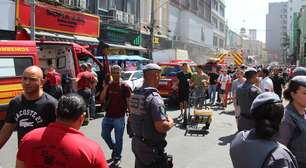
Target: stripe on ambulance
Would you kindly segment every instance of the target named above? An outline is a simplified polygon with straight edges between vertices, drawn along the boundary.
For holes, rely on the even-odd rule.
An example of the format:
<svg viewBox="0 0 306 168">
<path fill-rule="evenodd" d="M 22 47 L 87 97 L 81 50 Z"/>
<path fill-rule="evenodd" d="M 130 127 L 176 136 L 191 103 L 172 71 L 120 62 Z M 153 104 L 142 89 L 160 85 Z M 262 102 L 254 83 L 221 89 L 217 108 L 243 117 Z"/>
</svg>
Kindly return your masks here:
<svg viewBox="0 0 306 168">
<path fill-rule="evenodd" d="M 16 96 L 21 94 L 23 90 L 21 84 L 9 84 L 7 85 L 0 85 L 0 104 L 8 104 L 11 99 Z"/>
</svg>

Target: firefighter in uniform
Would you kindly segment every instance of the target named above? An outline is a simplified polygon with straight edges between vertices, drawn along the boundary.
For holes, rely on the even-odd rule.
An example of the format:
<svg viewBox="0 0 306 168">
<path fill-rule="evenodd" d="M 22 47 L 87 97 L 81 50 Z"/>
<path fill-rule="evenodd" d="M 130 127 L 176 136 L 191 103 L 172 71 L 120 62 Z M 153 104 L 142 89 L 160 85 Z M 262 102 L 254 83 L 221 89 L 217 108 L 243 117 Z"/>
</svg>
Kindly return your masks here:
<svg viewBox="0 0 306 168">
<path fill-rule="evenodd" d="M 240 114 L 238 117 L 238 129 L 239 131 L 246 130 L 254 128 L 254 120 L 250 112 L 250 108 L 254 99 L 257 98 L 255 97 L 261 93 L 261 92 L 260 88 L 259 88 L 254 85 L 257 81 L 257 74 L 256 76 L 257 71 L 253 68 L 248 68 L 245 72 L 245 76 L 246 80 L 245 83 L 238 87 L 237 92 L 237 103 L 240 107 Z"/>
<path fill-rule="evenodd" d="M 173 119 L 167 116 L 164 103 L 157 89 L 160 78 L 161 68 L 156 64 L 148 64 L 143 68 L 144 76 L 144 82 L 142 87 L 135 90 L 129 101 L 130 105 L 131 114 L 128 120 L 131 126 L 133 132 L 132 143 L 132 150 L 135 155 L 135 168 L 164 168 L 171 167 L 171 164 L 169 164 L 169 159 L 166 154 L 164 149 L 167 144 L 166 139 L 166 134 L 174 125 Z"/>
</svg>

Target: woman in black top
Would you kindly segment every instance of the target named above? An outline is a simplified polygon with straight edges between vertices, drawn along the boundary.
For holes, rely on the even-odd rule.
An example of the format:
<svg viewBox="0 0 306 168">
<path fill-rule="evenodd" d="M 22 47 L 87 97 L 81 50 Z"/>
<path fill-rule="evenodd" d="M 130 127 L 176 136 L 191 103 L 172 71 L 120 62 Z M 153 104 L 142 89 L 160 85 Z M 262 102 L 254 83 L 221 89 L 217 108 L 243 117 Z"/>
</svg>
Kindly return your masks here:
<svg viewBox="0 0 306 168">
<path fill-rule="evenodd" d="M 178 82 L 178 99 L 180 104 L 180 108 L 181 112 L 180 117 L 184 116 L 184 123 L 186 122 L 185 117 L 187 109 L 187 105 L 189 97 L 189 81 L 191 78 L 191 74 L 192 73 L 188 72 L 188 66 L 185 62 L 182 66 L 182 71 L 181 71 L 177 74 Z"/>
</svg>

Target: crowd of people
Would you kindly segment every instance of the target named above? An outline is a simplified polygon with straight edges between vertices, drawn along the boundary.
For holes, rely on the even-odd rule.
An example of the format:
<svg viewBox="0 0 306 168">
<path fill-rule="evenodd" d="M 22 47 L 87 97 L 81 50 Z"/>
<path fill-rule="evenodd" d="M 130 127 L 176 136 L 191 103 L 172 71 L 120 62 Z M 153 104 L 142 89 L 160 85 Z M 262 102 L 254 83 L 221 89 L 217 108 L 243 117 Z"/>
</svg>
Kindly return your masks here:
<svg viewBox="0 0 306 168">
<path fill-rule="evenodd" d="M 84 136 L 79 130 L 89 116 L 95 114 L 91 106 L 95 105 L 94 98 L 94 94 L 97 83 L 97 76 L 91 70 L 90 65 L 86 64 L 81 64 L 81 71 L 74 80 L 77 84 L 76 89 L 71 89 L 73 93 L 63 91 L 61 84 L 61 77 L 52 66 L 44 72 L 40 67 L 35 66 L 31 66 L 25 69 L 22 76 L 22 85 L 24 92 L 10 101 L 4 125 L 0 131 L 0 149 L 4 146 L 11 136 L 14 130 L 17 130 L 18 140 L 18 151 L 16 159 L 16 167 L 20 168 L 39 167 L 93 167 L 97 168 L 118 167 L 120 166 L 123 143 L 123 137 L 126 124 L 126 115 L 128 115 L 128 132 L 132 140 L 132 150 L 135 155 L 135 168 L 156 167 L 167 167 L 171 163 L 164 149 L 166 145 L 166 132 L 170 130 L 174 125 L 173 120 L 167 115 L 163 101 L 157 89 L 160 78 L 161 68 L 155 64 L 148 64 L 143 68 L 144 76 L 144 82 L 142 87 L 137 89 L 133 95 L 128 85 L 122 82 L 121 77 L 121 67 L 117 65 L 112 65 L 111 70 L 112 79 L 109 83 L 105 83 L 100 95 L 99 100 L 104 106 L 105 116 L 102 120 L 102 124 L 101 136 L 112 152 L 111 159 L 106 160 L 104 153 L 99 145 L 95 142 Z M 112 135 L 113 130 L 115 134 L 114 139 Z"/>
<path fill-rule="evenodd" d="M 81 64 L 81 71 L 76 78 L 71 80 L 76 82 L 76 89 L 65 90 L 61 84 L 63 79 L 52 66 L 45 72 L 37 66 L 31 66 L 25 69 L 22 78 L 22 85 L 24 92 L 10 101 L 4 125 L 0 131 L 0 150 L 6 143 L 16 128 L 18 139 L 18 152 L 16 158 L 16 167 L 94 167 L 105 168 L 109 166 L 119 167 L 121 162 L 124 130 L 126 128 L 131 140 L 132 151 L 135 156 L 135 168 L 163 168 L 172 167 L 172 157 L 166 153 L 165 148 L 167 144 L 166 137 L 167 133 L 174 125 L 173 119 L 167 115 L 164 102 L 157 90 L 161 76 L 161 68 L 156 64 L 148 64 L 143 67 L 144 77 L 143 86 L 132 91 L 121 79 L 121 67 L 115 64 L 111 68 L 112 80 L 104 85 L 98 100 L 102 104 L 106 114 L 101 123 L 101 137 L 112 152 L 111 158 L 107 161 L 103 151 L 97 143 L 87 137 L 79 130 L 89 116 L 95 116 L 95 90 L 98 81 L 97 76 L 91 69 L 91 64 Z M 230 146 L 230 154 L 234 167 L 240 168 L 249 167 L 287 167 L 291 168 L 300 167 L 306 167 L 306 156 L 305 152 L 306 128 L 305 116 L 306 100 L 306 68 L 300 67 L 287 67 L 277 66 L 269 67 L 261 66 L 249 67 L 245 66 L 221 68 L 213 67 L 210 72 L 204 73 L 202 66 L 197 66 L 195 74 L 189 73 L 187 64 L 182 64 L 182 70 L 177 75 L 177 84 L 181 113 L 180 117 L 184 119 L 183 126 L 186 126 L 186 116 L 190 95 L 197 97 L 194 107 L 200 109 L 207 105 L 216 105 L 226 109 L 228 100 L 233 100 L 234 109 L 238 131 Z M 289 100 L 288 106 L 283 107 L 283 99 Z M 114 130 L 114 137 L 111 136 Z"/>
</svg>

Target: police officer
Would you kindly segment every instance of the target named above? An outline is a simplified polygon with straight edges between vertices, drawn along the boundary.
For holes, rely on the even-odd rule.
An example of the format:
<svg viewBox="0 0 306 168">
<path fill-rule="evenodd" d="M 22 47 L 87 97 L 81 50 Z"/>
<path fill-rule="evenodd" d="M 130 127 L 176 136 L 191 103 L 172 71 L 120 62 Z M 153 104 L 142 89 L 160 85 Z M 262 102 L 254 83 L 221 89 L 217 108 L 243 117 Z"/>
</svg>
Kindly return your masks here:
<svg viewBox="0 0 306 168">
<path fill-rule="evenodd" d="M 254 119 L 254 129 L 239 132 L 233 140 L 230 147 L 230 154 L 233 164 L 235 168 L 265 168 L 270 167 L 285 168 L 296 168 L 297 164 L 296 160 L 292 153 L 283 145 L 271 139 L 278 132 L 279 128 L 284 112 L 284 107 L 281 102 L 279 96 L 274 93 L 270 92 L 266 92 L 257 96 L 253 103 L 251 107 L 251 114 Z"/>
<path fill-rule="evenodd" d="M 299 167 L 306 167 L 306 147 L 305 143 L 306 139 L 306 117 L 305 113 L 306 103 L 306 76 L 296 76 L 291 79 L 287 87 L 284 91 L 284 98 L 290 102 L 285 108 L 285 114 L 282 121 L 278 135 L 276 136 L 276 140 L 287 146 L 293 153 L 296 157 L 299 165 Z"/>
<path fill-rule="evenodd" d="M 257 71 L 253 68 L 248 68 L 245 72 L 245 76 L 246 80 L 244 84 L 240 85 L 237 90 L 237 103 L 239 107 L 240 105 L 240 114 L 238 117 L 238 129 L 239 131 L 243 130 L 247 130 L 252 128 L 254 127 L 254 123 L 253 118 L 250 113 L 250 108 L 253 101 L 261 92 L 260 88 L 259 88 L 254 85 L 257 81 Z"/>
<path fill-rule="evenodd" d="M 165 107 L 164 103 L 157 89 L 159 83 L 161 70 L 160 66 L 156 64 L 146 64 L 143 69 L 144 75 L 144 82 L 142 87 L 136 89 L 130 99 L 130 105 L 131 115 L 129 119 L 133 133 L 132 144 L 132 150 L 135 155 L 136 160 L 135 163 L 135 168 L 168 168 L 167 160 L 167 156 L 165 153 L 164 149 L 167 144 L 166 139 L 166 134 L 174 125 L 173 119 L 166 115 Z"/>
</svg>

